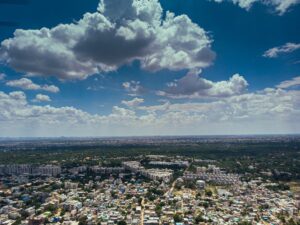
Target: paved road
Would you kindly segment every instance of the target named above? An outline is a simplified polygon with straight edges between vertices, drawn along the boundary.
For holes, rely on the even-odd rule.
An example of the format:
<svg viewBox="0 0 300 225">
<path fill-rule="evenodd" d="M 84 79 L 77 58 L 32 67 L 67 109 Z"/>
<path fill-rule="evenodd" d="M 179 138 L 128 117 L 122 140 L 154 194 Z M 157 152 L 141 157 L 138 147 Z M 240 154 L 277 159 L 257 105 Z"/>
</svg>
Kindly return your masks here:
<svg viewBox="0 0 300 225">
<path fill-rule="evenodd" d="M 141 219 L 140 224 L 143 225 L 144 225 L 144 209 L 145 207 L 144 202 L 144 198 L 143 196 L 141 203 Z"/>
<path fill-rule="evenodd" d="M 177 179 L 172 183 L 172 184 L 170 189 L 164 194 L 164 198 L 165 197 L 172 193 L 174 189 Z"/>
<path fill-rule="evenodd" d="M 171 186 L 170 190 L 169 190 L 164 194 L 164 198 L 165 197 L 173 192 L 177 179 L 175 180 L 174 181 Z M 187 170 L 188 172 L 189 167 L 187 167 L 184 171 L 184 174 Z"/>
</svg>

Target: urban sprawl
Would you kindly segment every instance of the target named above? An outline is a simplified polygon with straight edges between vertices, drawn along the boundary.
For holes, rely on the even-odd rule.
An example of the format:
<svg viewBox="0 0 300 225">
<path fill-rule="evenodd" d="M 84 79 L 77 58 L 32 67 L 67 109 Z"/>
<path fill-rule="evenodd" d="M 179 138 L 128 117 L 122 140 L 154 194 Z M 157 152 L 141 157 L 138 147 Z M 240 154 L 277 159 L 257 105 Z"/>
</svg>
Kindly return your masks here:
<svg viewBox="0 0 300 225">
<path fill-rule="evenodd" d="M 91 224 L 112 225 L 116 224 L 149 225 L 172 224 L 180 225 L 185 224 L 205 224 L 226 225 L 251 224 L 264 225 L 299 224 L 300 196 L 289 190 L 275 190 L 280 184 L 264 180 L 259 177 L 247 181 L 243 179 L 243 174 L 228 173 L 223 169 L 217 166 L 217 161 L 213 160 L 197 159 L 180 156 L 168 156 L 149 155 L 133 158 L 123 158 L 120 166 L 109 167 L 101 165 L 76 165 L 66 168 L 58 164 L 46 165 L 22 164 L 10 165 L 0 165 L 0 225 L 13 225 L 17 224 L 26 225 L 56 224 L 73 225 Z"/>
</svg>

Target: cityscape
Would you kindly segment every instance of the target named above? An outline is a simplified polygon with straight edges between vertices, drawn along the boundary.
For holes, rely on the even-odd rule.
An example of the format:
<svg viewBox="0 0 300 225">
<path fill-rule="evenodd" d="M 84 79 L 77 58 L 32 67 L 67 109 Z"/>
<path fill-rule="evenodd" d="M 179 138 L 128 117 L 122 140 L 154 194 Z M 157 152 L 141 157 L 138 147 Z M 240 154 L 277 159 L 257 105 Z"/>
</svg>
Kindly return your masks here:
<svg viewBox="0 0 300 225">
<path fill-rule="evenodd" d="M 300 225 L 300 0 L 0 0 L 0 225 Z"/>
<path fill-rule="evenodd" d="M 234 225 L 253 224 L 296 225 L 300 223 L 300 159 L 300 136 L 286 136 L 252 137 L 180 137 L 101 139 L 86 139 L 81 146 L 77 141 L 44 139 L 37 142 L 30 140 L 10 140 L 1 145 L 0 186 L 0 224 L 75 224 L 101 224 L 105 225 L 124 224 L 143 225 L 178 224 L 230 224 Z M 274 163 L 286 169 L 281 170 L 272 165 L 265 167 L 264 160 L 269 160 L 272 154 Z M 236 151 L 224 150 L 225 144 L 230 144 L 231 148 L 237 148 L 240 154 L 236 155 Z M 121 141 L 131 142 L 126 147 L 119 150 Z M 40 155 L 41 161 L 30 162 L 31 157 L 36 157 Z M 11 150 L 11 144 L 16 142 L 19 150 Z M 154 148 L 149 142 L 154 142 L 161 143 Z M 260 158 L 255 159 L 252 154 L 261 154 Z M 256 147 L 246 148 L 254 142 Z M 44 147 L 38 147 L 41 141 Z M 166 154 L 157 154 L 163 150 Z M 299 158 L 292 157 L 295 153 Z M 265 151 L 260 147 L 266 146 Z M 226 155 L 220 159 L 219 155 Z M 215 156 L 210 154 L 215 151 Z M 93 150 L 87 150 L 93 146 Z M 291 164 L 289 159 L 293 159 Z"/>
</svg>

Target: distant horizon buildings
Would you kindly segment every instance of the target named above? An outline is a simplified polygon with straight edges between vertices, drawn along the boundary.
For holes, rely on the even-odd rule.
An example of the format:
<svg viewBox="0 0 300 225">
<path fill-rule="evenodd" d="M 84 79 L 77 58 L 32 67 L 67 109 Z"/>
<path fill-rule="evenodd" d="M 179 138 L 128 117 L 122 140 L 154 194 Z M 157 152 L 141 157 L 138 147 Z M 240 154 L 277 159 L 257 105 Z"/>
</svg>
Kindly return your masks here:
<svg viewBox="0 0 300 225">
<path fill-rule="evenodd" d="M 207 166 L 209 167 L 197 167 L 196 169 L 196 173 L 189 172 L 185 172 L 183 176 L 183 179 L 187 181 L 191 181 L 202 180 L 208 182 L 212 182 L 216 184 L 225 185 L 229 185 L 238 183 L 240 181 L 240 177 L 238 174 L 226 173 L 222 171 L 219 167 L 212 165 Z"/>
<path fill-rule="evenodd" d="M 137 161 L 127 161 L 122 163 L 125 169 L 129 170 L 134 173 L 140 173 L 144 176 L 150 179 L 159 181 L 170 182 L 173 177 L 173 170 L 165 169 L 146 169 Z"/>
<path fill-rule="evenodd" d="M 16 164 L 13 164 L 9 165 L 0 165 L 0 175 L 34 175 L 51 176 L 55 177 L 61 174 L 62 171 L 61 166 L 53 165 L 39 165 L 39 166 L 28 164 L 22 164 L 18 165 Z"/>
</svg>

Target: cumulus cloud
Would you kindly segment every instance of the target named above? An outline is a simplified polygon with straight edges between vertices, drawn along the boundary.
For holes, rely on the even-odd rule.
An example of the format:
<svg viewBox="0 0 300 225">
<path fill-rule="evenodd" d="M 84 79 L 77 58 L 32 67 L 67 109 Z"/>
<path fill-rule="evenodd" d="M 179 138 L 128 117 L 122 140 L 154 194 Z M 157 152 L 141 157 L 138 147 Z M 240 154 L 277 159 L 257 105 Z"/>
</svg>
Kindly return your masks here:
<svg viewBox="0 0 300 225">
<path fill-rule="evenodd" d="M 77 121 L 78 122 L 85 117 L 86 113 L 73 107 L 65 107 L 57 108 L 50 106 L 40 106 L 32 105 L 28 103 L 27 98 L 24 92 L 19 91 L 17 92 L 11 92 L 7 94 L 3 92 L 0 92 L 0 121 L 3 123 L 7 123 L 12 122 L 17 125 L 16 121 L 20 120 L 26 123 L 27 121 L 38 122 L 42 124 L 65 123 L 63 122 L 69 123 L 73 121 Z M 86 117 L 86 118 L 88 122 L 88 117 Z"/>
<path fill-rule="evenodd" d="M 174 98 L 192 98 L 215 97 L 227 97 L 244 93 L 247 89 L 248 83 L 244 78 L 244 77 L 238 74 L 235 74 L 227 81 L 214 82 L 200 77 L 198 73 L 193 72 L 189 72 L 187 75 L 180 79 L 173 82 L 167 84 L 167 89 L 163 91 L 158 91 L 157 94 L 163 96 Z"/>
<path fill-rule="evenodd" d="M 123 104 L 129 107 L 135 107 L 143 103 L 144 103 L 144 99 L 140 98 L 134 98 L 134 99 L 127 101 L 123 100 L 125 101 L 122 101 L 122 105 Z"/>
<path fill-rule="evenodd" d="M 228 0 L 231 1 L 233 3 L 238 5 L 239 7 L 249 10 L 255 2 L 257 2 L 260 0 Z M 214 1 L 218 3 L 225 2 L 227 1 L 224 0 L 211 0 L 209 1 Z"/>
<path fill-rule="evenodd" d="M 60 91 L 58 87 L 54 85 L 41 85 L 33 83 L 32 80 L 31 80 L 27 78 L 22 78 L 18 80 L 11 80 L 6 82 L 6 84 L 7 86 L 20 88 L 24 90 L 41 90 L 50 92 L 55 93 L 56 93 Z"/>
<path fill-rule="evenodd" d="M 300 44 L 292 43 L 286 43 L 284 45 L 272 48 L 266 51 L 265 52 L 263 55 L 264 57 L 271 58 L 275 58 L 279 56 L 280 54 L 289 53 L 293 52 L 299 49 L 300 49 Z"/>
<path fill-rule="evenodd" d="M 111 113 L 105 116 L 101 116 L 100 114 L 91 114 L 79 109 L 72 107 L 54 107 L 49 105 L 41 106 L 34 105 L 29 103 L 24 92 L 17 92 L 5 93 L 0 91 L 0 135 L 3 136 L 19 136 L 29 135 L 34 136 L 49 136 L 67 135 L 98 135 L 106 135 L 110 132 L 115 132 L 122 127 L 122 133 L 129 128 L 133 123 L 137 123 L 137 127 L 140 127 L 138 122 L 146 119 L 142 118 L 137 117 L 134 111 L 116 106 L 113 108 Z"/>
<path fill-rule="evenodd" d="M 4 73 L 0 73 L 0 81 L 5 79 L 6 75 Z"/>
<path fill-rule="evenodd" d="M 211 65 L 215 57 L 215 53 L 211 49 L 212 39 L 207 35 L 206 31 L 193 22 L 185 15 L 176 16 L 169 11 L 163 16 L 163 10 L 158 0 L 101 0 L 97 12 L 93 13 L 87 13 L 78 22 L 69 24 L 61 24 L 51 29 L 45 28 L 38 30 L 16 30 L 13 37 L 2 42 L 0 50 L 0 59 L 16 70 L 30 75 L 55 76 L 61 79 L 84 79 L 91 75 L 101 72 L 106 72 L 115 70 L 124 64 L 128 64 L 136 60 L 140 62 L 142 68 L 151 71 L 156 71 L 164 69 L 175 70 L 202 68 Z"/>
<path fill-rule="evenodd" d="M 277 84 L 277 88 L 287 89 L 288 88 L 298 86 L 300 85 L 300 76 L 294 78 L 293 79 L 281 82 L 278 86 Z"/>
<path fill-rule="evenodd" d="M 41 94 L 37 94 L 34 100 L 32 101 L 35 102 L 51 102 L 51 98 L 49 96 Z"/>
<path fill-rule="evenodd" d="M 171 104 L 170 102 L 159 105 L 149 106 L 139 106 L 138 109 L 165 116 L 169 114 L 183 115 L 187 118 L 201 118 L 201 120 L 212 123 L 218 121 L 219 123 L 223 122 L 238 123 L 247 121 L 252 123 L 256 120 L 255 124 L 258 125 L 258 121 L 269 121 L 280 120 L 291 120 L 299 124 L 296 119 L 300 112 L 300 104 L 298 103 L 300 95 L 300 91 L 287 91 L 279 89 L 270 88 L 254 93 L 248 93 L 227 98 L 218 99 L 214 101 L 204 102 L 178 103 Z M 180 119 L 184 122 L 184 116 Z M 196 119 L 191 119 L 196 121 Z"/>
<path fill-rule="evenodd" d="M 275 8 L 275 11 L 280 15 L 282 15 L 288 11 L 291 7 L 300 3 L 300 0 L 228 0 L 231 2 L 235 4 L 244 9 L 248 10 L 252 7 L 254 3 L 260 3 Z M 226 2 L 226 0 L 211 0 L 209 1 L 214 1 L 219 3 L 222 2 Z"/>
<path fill-rule="evenodd" d="M 145 88 L 141 85 L 139 81 L 131 81 L 129 82 L 124 82 L 122 85 L 126 92 L 128 92 L 128 95 L 133 96 L 138 96 L 144 94 L 146 92 Z"/>
<path fill-rule="evenodd" d="M 105 115 L 97 114 L 92 114 L 73 107 L 54 107 L 49 105 L 41 106 L 30 104 L 27 100 L 25 93 L 21 92 L 14 92 L 8 93 L 0 92 L 0 136 L 18 135 L 22 136 L 30 134 L 32 136 L 58 136 L 67 134 L 71 136 L 122 135 L 150 135 L 191 134 L 202 134 L 265 133 L 287 133 L 300 132 L 299 115 L 300 117 L 300 91 L 294 90 L 287 90 L 275 88 L 267 88 L 267 89 L 251 93 L 247 93 L 226 98 L 211 99 L 210 101 L 198 101 L 178 103 L 174 103 L 168 102 L 156 105 L 139 105 L 134 108 L 127 109 L 119 106 L 114 106 L 109 114 Z M 135 113 L 138 109 L 139 113 Z"/>
</svg>

